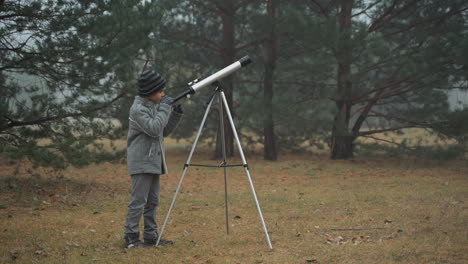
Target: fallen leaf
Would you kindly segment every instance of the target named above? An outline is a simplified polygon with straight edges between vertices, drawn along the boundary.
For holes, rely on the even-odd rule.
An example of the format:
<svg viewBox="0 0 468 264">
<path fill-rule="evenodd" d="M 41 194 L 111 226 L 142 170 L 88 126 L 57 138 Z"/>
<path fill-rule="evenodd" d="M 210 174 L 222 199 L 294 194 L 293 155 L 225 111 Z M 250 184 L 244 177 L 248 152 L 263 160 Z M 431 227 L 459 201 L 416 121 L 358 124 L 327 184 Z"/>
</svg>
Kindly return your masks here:
<svg viewBox="0 0 468 264">
<path fill-rule="evenodd" d="M 369 242 L 371 241 L 371 237 L 369 236 L 360 236 L 356 237 L 353 237 L 351 240 L 354 245 L 355 245 L 365 242 Z"/>
<path fill-rule="evenodd" d="M 332 244 L 336 244 L 340 245 L 346 243 L 344 238 L 341 236 L 334 236 L 336 237 L 329 235 L 325 238 L 327 239 L 327 243 Z"/>
</svg>

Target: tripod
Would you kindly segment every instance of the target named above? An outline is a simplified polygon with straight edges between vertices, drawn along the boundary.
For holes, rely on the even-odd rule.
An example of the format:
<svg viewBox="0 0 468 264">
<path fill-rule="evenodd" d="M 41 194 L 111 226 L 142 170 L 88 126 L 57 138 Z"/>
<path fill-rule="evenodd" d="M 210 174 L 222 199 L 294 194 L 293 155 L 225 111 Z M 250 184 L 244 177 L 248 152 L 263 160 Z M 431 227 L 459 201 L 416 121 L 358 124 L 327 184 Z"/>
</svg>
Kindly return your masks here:
<svg viewBox="0 0 468 264">
<path fill-rule="evenodd" d="M 262 224 L 269 248 L 272 249 L 272 245 L 262 213 L 254 187 L 250 174 L 248 165 L 245 158 L 234 124 L 224 92 L 217 82 L 215 92 L 212 96 L 209 102 L 197 134 L 180 179 L 164 222 L 156 244 L 157 247 L 164 232 L 169 218 L 179 192 L 183 181 L 189 166 L 216 167 L 223 168 L 224 170 L 225 200 L 226 230 L 229 235 L 228 199 L 227 190 L 227 167 L 244 167 L 250 186 L 256 205 Z M 220 122 L 220 131 L 222 148 L 223 162 L 219 165 L 215 166 L 209 165 L 199 165 L 190 163 L 205 123 L 208 115 L 215 99 L 218 99 L 219 116 Z M 227 159 L 223 113 L 224 109 L 231 125 L 232 131 L 236 141 L 243 164 L 237 165 L 227 165 Z"/>
</svg>

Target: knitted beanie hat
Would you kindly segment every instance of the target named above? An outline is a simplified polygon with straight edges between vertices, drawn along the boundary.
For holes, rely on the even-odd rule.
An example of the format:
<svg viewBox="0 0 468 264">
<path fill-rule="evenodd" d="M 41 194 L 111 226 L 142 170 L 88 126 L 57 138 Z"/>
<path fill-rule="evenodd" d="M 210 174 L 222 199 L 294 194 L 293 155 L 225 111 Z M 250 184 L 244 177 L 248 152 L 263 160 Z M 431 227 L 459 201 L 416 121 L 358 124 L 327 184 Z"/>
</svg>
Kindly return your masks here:
<svg viewBox="0 0 468 264">
<path fill-rule="evenodd" d="M 158 73 L 154 71 L 151 70 L 143 72 L 139 77 L 138 80 L 138 95 L 142 97 L 147 97 L 152 95 L 163 90 L 165 87 L 165 83 L 166 83 L 163 77 Z"/>
</svg>

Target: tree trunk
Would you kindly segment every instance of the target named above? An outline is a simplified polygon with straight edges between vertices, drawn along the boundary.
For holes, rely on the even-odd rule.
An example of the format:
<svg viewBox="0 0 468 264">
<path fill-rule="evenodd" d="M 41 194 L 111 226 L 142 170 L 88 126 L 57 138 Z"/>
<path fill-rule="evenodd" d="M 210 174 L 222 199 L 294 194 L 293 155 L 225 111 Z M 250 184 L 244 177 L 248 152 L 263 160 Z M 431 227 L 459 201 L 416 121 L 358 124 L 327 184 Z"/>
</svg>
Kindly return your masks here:
<svg viewBox="0 0 468 264">
<path fill-rule="evenodd" d="M 235 23 L 234 19 L 235 13 L 234 5 L 232 1 L 227 1 L 224 5 L 224 11 L 222 15 L 223 37 L 222 57 L 223 61 L 223 67 L 232 64 L 235 60 Z M 227 157 L 233 156 L 234 150 L 234 137 L 230 123 L 224 110 L 224 124 L 226 148 Z M 220 83 L 223 89 L 232 115 L 234 116 L 233 101 L 233 76 L 229 75 L 223 79 Z M 215 152 L 215 158 L 222 158 L 222 150 L 220 129 L 218 129 Z"/>
<path fill-rule="evenodd" d="M 332 159 L 345 159 L 352 158 L 353 156 L 353 147 L 354 137 L 350 136 L 343 136 L 337 135 L 333 137 L 334 143 L 334 148 L 332 148 L 332 152 L 331 155 Z"/>
<path fill-rule="evenodd" d="M 352 57 L 351 34 L 352 25 L 351 21 L 353 1 L 351 0 L 341 0 L 341 8 L 339 16 L 339 23 L 340 35 L 337 46 L 336 57 L 338 65 L 337 74 L 337 92 L 335 96 L 335 102 L 338 110 L 334 120 L 331 137 L 331 159 L 345 159 L 353 157 L 353 143 L 355 138 L 349 128 L 350 114 L 352 103 L 352 94 L 351 67 Z"/>
<path fill-rule="evenodd" d="M 276 65 L 276 41 L 275 26 L 276 0 L 268 0 L 267 5 L 267 13 L 270 20 L 270 29 L 269 36 L 265 44 L 266 53 L 266 57 L 264 81 L 264 107 L 263 111 L 264 117 L 264 160 L 277 160 L 277 155 L 275 141 L 273 110 L 273 98 L 274 94 L 273 85 L 274 72 Z"/>
</svg>

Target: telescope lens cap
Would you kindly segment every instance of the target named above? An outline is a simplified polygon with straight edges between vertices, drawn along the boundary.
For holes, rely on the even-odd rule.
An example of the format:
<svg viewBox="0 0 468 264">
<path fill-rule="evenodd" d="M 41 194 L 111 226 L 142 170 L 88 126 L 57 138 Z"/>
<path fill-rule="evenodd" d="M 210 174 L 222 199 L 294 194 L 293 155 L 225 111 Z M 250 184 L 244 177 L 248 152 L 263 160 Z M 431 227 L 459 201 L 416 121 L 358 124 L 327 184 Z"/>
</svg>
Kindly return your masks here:
<svg viewBox="0 0 468 264">
<path fill-rule="evenodd" d="M 249 56 L 245 56 L 239 60 L 240 63 L 242 67 L 243 67 L 251 63 L 251 60 Z"/>
</svg>

